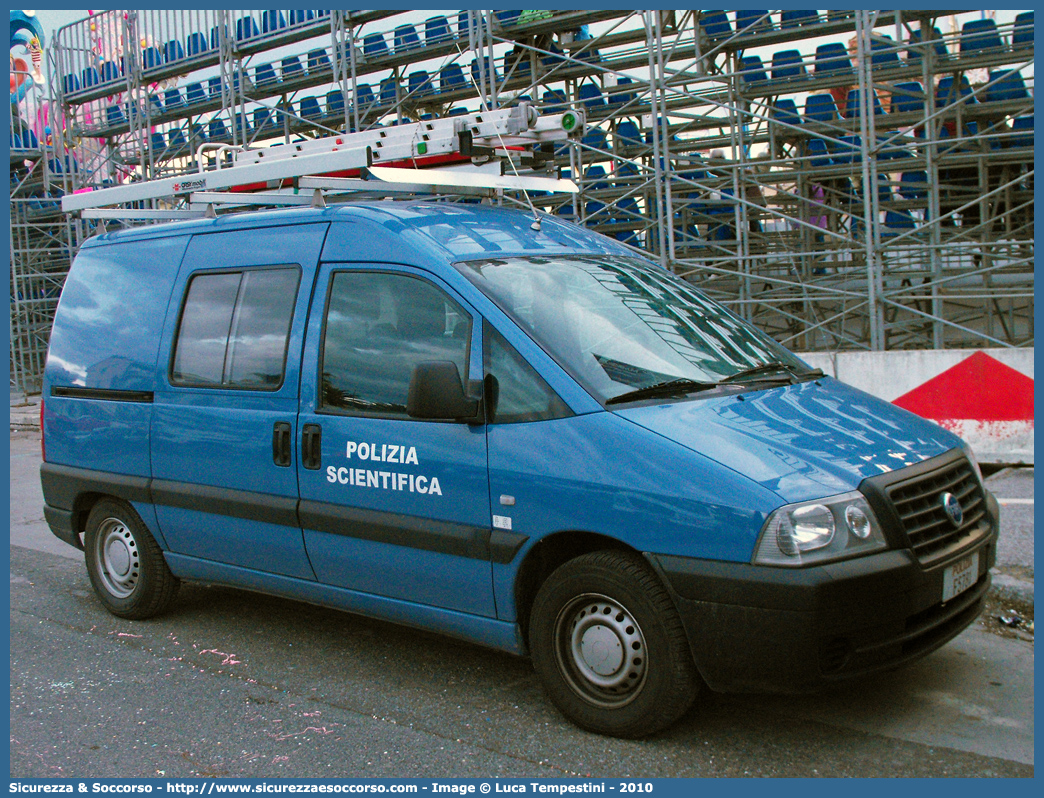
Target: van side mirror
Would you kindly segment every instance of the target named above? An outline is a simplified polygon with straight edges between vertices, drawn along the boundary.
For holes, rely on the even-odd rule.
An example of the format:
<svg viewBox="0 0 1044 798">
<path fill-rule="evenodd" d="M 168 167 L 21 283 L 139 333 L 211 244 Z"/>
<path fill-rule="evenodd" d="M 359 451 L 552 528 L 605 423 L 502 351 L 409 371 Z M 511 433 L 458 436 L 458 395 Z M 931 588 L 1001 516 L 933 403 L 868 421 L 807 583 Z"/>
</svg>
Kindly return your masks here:
<svg viewBox="0 0 1044 798">
<path fill-rule="evenodd" d="M 411 418 L 465 420 L 469 422 L 479 422 L 479 401 L 465 396 L 458 370 L 456 364 L 450 361 L 428 361 L 415 365 L 411 375 L 407 400 L 407 413 Z"/>
</svg>

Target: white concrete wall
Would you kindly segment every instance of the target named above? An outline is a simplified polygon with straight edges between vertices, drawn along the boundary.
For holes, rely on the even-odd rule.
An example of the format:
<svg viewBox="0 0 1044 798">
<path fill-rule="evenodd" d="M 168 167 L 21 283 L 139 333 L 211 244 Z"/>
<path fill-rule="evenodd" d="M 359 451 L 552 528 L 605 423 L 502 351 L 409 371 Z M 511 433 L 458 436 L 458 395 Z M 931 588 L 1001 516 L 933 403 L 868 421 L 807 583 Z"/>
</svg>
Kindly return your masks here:
<svg viewBox="0 0 1044 798">
<path fill-rule="evenodd" d="M 798 353 L 807 362 L 842 381 L 878 397 L 891 402 L 953 367 L 976 352 L 982 352 L 1030 378 L 1034 379 L 1034 349 L 925 350 L 876 352 Z M 1034 420 L 998 421 L 986 419 L 947 419 L 932 420 L 958 434 L 970 444 L 981 463 L 1033 463 L 1034 437 Z"/>
</svg>

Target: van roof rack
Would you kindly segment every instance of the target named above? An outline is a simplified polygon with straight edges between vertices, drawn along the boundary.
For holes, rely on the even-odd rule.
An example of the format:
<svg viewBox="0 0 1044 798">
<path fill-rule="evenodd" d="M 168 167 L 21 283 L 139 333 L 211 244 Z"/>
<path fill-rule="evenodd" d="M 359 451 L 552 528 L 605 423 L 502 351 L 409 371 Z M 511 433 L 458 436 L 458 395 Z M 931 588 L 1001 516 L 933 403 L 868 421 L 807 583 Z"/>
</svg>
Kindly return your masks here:
<svg viewBox="0 0 1044 798">
<path fill-rule="evenodd" d="M 197 151 L 200 168 L 198 172 L 70 194 L 62 198 L 62 210 L 85 218 L 157 220 L 214 217 L 218 210 L 295 205 L 325 207 L 328 200 L 414 195 L 494 196 L 506 190 L 577 193 L 574 182 L 548 176 L 548 166 L 553 164 L 554 143 L 583 134 L 585 115 L 579 108 L 544 116 L 531 103 L 523 102 L 510 108 L 387 127 L 256 149 L 237 148 L 230 145 L 203 144 Z M 204 151 L 216 150 L 215 169 L 203 171 Z M 141 208 L 141 204 L 159 199 L 170 208 Z M 232 164 L 222 167 L 221 160 L 230 158 Z"/>
</svg>

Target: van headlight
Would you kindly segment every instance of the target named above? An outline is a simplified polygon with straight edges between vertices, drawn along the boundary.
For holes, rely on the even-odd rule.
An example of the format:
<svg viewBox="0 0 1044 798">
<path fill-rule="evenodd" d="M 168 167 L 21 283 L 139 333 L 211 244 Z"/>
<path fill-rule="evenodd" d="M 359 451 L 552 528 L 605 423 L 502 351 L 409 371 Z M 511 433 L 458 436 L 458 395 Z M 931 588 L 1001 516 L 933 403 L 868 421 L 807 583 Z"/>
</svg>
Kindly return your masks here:
<svg viewBox="0 0 1044 798">
<path fill-rule="evenodd" d="M 886 548 L 887 544 L 880 526 L 864 496 L 856 491 L 819 500 L 791 504 L 780 508 L 770 515 L 764 526 L 752 560 L 753 564 L 798 567 L 825 561 L 859 556 Z"/>
</svg>

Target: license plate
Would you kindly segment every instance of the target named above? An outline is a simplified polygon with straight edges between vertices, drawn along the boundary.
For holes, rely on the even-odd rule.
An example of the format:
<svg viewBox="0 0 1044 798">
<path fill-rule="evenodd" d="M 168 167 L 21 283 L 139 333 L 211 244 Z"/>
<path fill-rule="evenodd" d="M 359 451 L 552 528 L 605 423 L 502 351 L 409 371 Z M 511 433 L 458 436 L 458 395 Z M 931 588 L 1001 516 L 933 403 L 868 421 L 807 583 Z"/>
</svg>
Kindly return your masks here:
<svg viewBox="0 0 1044 798">
<path fill-rule="evenodd" d="M 978 576 L 978 551 L 946 568 L 943 575 L 943 586 L 942 601 L 945 603 L 966 590 L 976 583 Z"/>
</svg>

